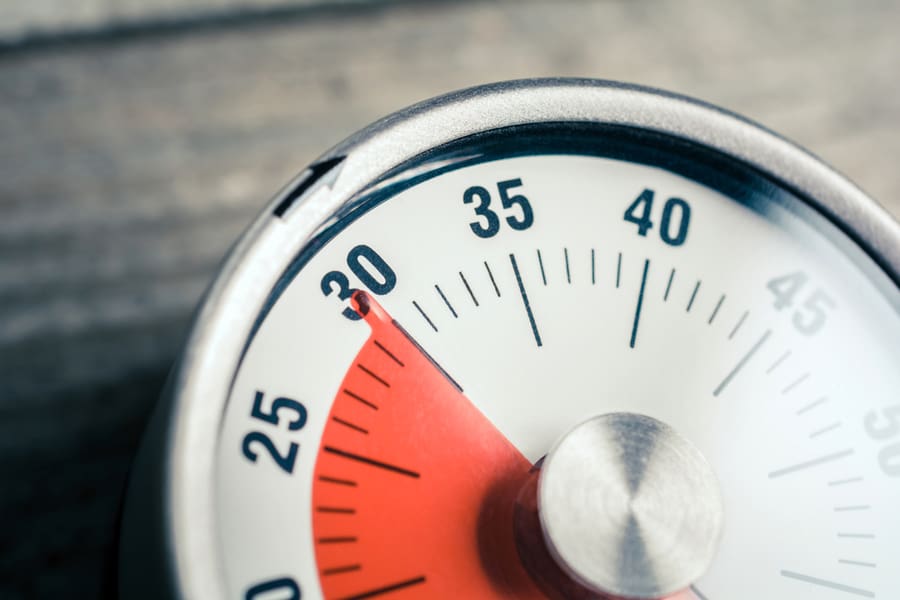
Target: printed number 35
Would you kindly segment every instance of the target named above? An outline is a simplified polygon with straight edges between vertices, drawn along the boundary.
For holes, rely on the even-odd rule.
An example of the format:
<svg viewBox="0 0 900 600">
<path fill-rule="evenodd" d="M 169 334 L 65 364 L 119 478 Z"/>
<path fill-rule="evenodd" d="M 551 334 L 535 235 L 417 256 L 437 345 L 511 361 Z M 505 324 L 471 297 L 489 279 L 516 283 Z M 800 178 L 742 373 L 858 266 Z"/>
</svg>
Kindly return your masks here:
<svg viewBox="0 0 900 600">
<path fill-rule="evenodd" d="M 481 218 L 468 224 L 475 235 L 482 238 L 489 238 L 495 236 L 500 230 L 500 217 L 491 207 L 492 198 L 489 191 L 481 186 L 471 186 L 463 193 L 463 203 L 470 204 L 477 203 L 474 208 L 474 213 Z M 526 230 L 534 223 L 533 211 L 529 201 L 525 196 L 520 194 L 510 196 L 510 190 L 523 185 L 521 179 L 517 178 L 509 180 L 501 181 L 496 184 L 501 204 L 504 209 L 511 209 L 514 205 L 519 207 L 521 215 L 510 214 L 505 217 L 506 223 L 514 230 Z"/>
</svg>

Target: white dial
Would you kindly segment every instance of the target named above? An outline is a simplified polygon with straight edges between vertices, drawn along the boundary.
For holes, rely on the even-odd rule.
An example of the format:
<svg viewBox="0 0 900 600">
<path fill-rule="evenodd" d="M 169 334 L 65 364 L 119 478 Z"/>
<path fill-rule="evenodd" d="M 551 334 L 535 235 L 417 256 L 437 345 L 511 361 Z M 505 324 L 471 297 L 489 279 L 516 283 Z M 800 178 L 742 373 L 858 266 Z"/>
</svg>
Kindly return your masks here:
<svg viewBox="0 0 900 600">
<path fill-rule="evenodd" d="M 839 230 L 779 187 L 716 172 L 686 176 L 676 161 L 657 165 L 616 156 L 517 150 L 429 164 L 367 193 L 358 209 L 338 220 L 298 257 L 263 313 L 237 370 L 218 436 L 215 472 L 215 523 L 228 593 L 234 598 L 305 598 L 376 597 L 525 597 L 546 594 L 522 566 L 484 566 L 487 492 L 543 458 L 560 436 L 587 419 L 613 412 L 637 413 L 662 421 L 700 450 L 718 478 L 724 512 L 721 541 L 710 569 L 685 593 L 709 599 L 900 597 L 895 558 L 900 551 L 900 326 L 897 288 Z M 352 303 L 355 288 L 366 292 L 407 333 L 388 345 L 371 318 L 360 319 Z M 468 440 L 466 448 L 431 448 L 449 440 Z M 514 574 L 499 584 L 492 568 Z M 428 361 L 409 358 L 416 348 Z"/>
</svg>

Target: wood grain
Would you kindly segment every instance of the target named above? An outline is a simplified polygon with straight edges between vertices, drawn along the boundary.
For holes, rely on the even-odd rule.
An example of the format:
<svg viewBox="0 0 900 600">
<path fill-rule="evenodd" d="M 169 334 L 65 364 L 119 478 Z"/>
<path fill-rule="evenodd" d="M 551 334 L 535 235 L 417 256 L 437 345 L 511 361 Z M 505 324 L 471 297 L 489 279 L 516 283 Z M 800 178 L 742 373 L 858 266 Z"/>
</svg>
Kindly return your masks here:
<svg viewBox="0 0 900 600">
<path fill-rule="evenodd" d="M 891 1 L 815 2 L 772 0 L 710 4 L 697 0 L 453 3 L 390 6 L 110 40 L 83 41 L 0 54 L 0 388 L 0 598 L 97 598 L 121 489 L 141 429 L 186 331 L 190 314 L 226 249 L 273 192 L 326 148 L 379 116 L 438 93 L 487 81 L 533 76 L 572 75 L 619 79 L 667 88 L 714 102 L 756 119 L 817 152 L 898 214 L 900 210 L 900 77 L 900 4 Z"/>
</svg>

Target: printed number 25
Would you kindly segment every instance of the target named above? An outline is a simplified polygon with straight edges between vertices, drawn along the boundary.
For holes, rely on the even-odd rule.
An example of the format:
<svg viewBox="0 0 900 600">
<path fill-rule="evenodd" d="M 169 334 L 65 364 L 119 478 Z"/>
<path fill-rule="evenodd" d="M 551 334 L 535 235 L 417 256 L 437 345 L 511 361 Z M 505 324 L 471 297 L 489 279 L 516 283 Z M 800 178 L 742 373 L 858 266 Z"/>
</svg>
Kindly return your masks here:
<svg viewBox="0 0 900 600">
<path fill-rule="evenodd" d="M 303 428 L 307 420 L 307 410 L 303 404 L 290 398 L 278 397 L 272 402 L 268 412 L 263 408 L 264 392 L 256 391 L 251 411 L 251 417 L 275 426 L 280 425 L 283 414 L 290 413 L 290 420 L 286 422 L 288 431 L 298 431 Z M 265 449 L 275 464 L 287 473 L 292 474 L 296 460 L 299 446 L 296 442 L 291 442 L 286 455 L 280 452 L 273 441 L 265 432 L 258 431 L 251 431 L 244 436 L 242 443 L 242 451 L 245 457 L 255 464 L 260 456 L 254 448 L 260 446 Z"/>
<path fill-rule="evenodd" d="M 463 197 L 464 204 L 472 204 L 477 202 L 474 208 L 474 213 L 481 218 L 468 224 L 477 237 L 488 238 L 495 236 L 500 231 L 500 217 L 491 207 L 492 198 L 489 191 L 481 186 L 472 186 L 465 190 Z M 522 215 L 509 214 L 505 218 L 506 223 L 514 230 L 526 230 L 534 223 L 533 211 L 529 201 L 525 196 L 520 194 L 510 195 L 510 190 L 523 185 L 520 178 L 498 182 L 497 187 L 503 209 L 510 209 L 514 206 L 518 206 Z"/>
</svg>

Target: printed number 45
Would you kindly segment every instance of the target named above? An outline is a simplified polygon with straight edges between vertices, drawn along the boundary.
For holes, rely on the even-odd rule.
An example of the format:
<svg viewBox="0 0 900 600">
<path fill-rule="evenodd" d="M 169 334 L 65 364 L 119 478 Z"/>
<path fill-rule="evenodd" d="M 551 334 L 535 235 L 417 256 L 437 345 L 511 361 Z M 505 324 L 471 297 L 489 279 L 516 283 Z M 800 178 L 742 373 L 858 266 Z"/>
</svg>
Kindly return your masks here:
<svg viewBox="0 0 900 600">
<path fill-rule="evenodd" d="M 793 307 L 798 294 L 804 294 L 805 299 L 800 307 L 795 310 L 792 317 L 793 326 L 800 332 L 806 335 L 812 335 L 818 333 L 826 323 L 830 311 L 836 307 L 835 302 L 820 288 L 814 288 L 810 294 L 805 294 L 809 278 L 802 270 L 771 279 L 767 283 L 767 287 L 773 295 L 775 300 L 773 305 L 776 310 L 780 310 Z"/>
</svg>

